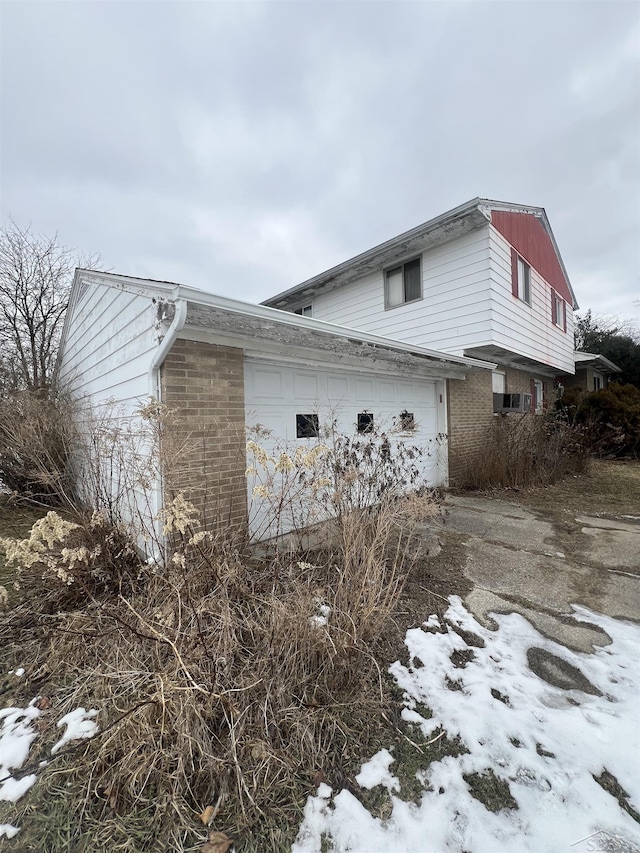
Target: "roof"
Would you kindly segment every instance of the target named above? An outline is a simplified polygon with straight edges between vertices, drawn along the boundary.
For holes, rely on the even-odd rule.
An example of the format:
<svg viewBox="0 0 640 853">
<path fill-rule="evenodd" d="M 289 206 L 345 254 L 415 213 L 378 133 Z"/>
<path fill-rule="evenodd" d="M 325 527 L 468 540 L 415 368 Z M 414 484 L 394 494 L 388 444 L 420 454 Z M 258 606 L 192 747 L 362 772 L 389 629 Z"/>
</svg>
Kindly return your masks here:
<svg viewBox="0 0 640 853">
<path fill-rule="evenodd" d="M 281 308 L 289 308 L 298 304 L 306 297 L 310 297 L 321 292 L 325 293 L 402 259 L 478 229 L 491 221 L 492 211 L 507 213 L 521 213 L 533 216 L 539 221 L 550 239 L 566 284 L 567 292 L 576 308 L 577 302 L 544 208 L 499 201 L 477 197 L 469 201 L 307 280 L 266 300 L 262 304 Z"/>
<path fill-rule="evenodd" d="M 574 360 L 576 365 L 597 367 L 607 372 L 623 373 L 621 368 L 601 354 L 597 354 L 585 352 L 579 352 L 577 350 L 574 354 Z"/>
<path fill-rule="evenodd" d="M 208 293 L 202 290 L 177 283 L 78 269 L 75 275 L 60 348 L 63 353 L 69 325 L 73 321 L 74 309 L 81 288 L 103 285 L 139 294 L 167 304 L 163 319 L 168 323 L 173 315 L 173 306 L 181 301 L 187 304 L 186 329 L 216 332 L 216 339 L 233 338 L 253 342 L 256 349 L 274 344 L 281 348 L 329 352 L 340 357 L 357 358 L 367 357 L 392 364 L 435 369 L 440 378 L 462 378 L 467 370 L 492 369 L 496 364 L 478 359 L 451 355 L 419 346 L 275 309 Z"/>
</svg>

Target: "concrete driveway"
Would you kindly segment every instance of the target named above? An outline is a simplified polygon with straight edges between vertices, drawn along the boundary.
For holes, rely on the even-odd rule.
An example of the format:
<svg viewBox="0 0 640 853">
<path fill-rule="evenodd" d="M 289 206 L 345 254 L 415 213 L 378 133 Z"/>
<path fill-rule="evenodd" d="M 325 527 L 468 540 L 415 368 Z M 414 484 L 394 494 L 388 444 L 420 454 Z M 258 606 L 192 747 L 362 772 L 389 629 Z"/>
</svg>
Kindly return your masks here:
<svg viewBox="0 0 640 853">
<path fill-rule="evenodd" d="M 579 651 L 592 652 L 594 645 L 606 645 L 611 641 L 603 631 L 579 622 L 574 616 L 571 605 L 578 604 L 608 616 L 640 621 L 640 517 L 602 518 L 574 515 L 557 522 L 550 513 L 549 518 L 514 503 L 477 496 L 448 496 L 447 501 L 448 512 L 442 522 L 443 529 L 464 543 L 466 557 L 462 570 L 474 587 L 465 600 L 466 605 L 483 624 L 491 626 L 490 612 L 519 612 L 542 633 L 566 646 Z"/>
</svg>

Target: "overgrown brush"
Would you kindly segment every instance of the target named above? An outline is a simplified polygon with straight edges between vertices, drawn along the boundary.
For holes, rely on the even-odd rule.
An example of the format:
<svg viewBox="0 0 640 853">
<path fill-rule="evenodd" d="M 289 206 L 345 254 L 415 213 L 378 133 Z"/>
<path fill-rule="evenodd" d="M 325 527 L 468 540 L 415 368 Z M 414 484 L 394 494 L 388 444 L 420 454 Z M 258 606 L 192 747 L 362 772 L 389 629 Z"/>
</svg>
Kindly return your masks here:
<svg viewBox="0 0 640 853">
<path fill-rule="evenodd" d="M 550 412 L 544 414 L 509 415 L 495 418 L 492 428 L 481 452 L 466 460 L 458 485 L 470 489 L 501 488 L 521 488 L 536 485 L 548 485 L 566 475 L 584 471 L 588 463 L 589 445 L 586 428 L 568 420 L 560 413 Z"/>
<path fill-rule="evenodd" d="M 575 414 L 575 419 L 586 431 L 591 452 L 599 456 L 627 456 L 636 458 L 640 457 L 640 389 L 630 384 L 611 383 L 608 387 L 589 394 L 581 399 Z"/>
<path fill-rule="evenodd" d="M 309 498 L 307 519 L 326 520 L 313 549 L 300 550 L 302 527 L 293 530 L 294 540 L 264 561 L 232 548 L 200 528 L 193 505 L 179 492 L 162 513 L 162 532 L 171 548 L 163 564 L 137 559 L 132 547 L 118 555 L 123 533 L 103 522 L 62 529 L 55 518 L 14 550 L 23 565 L 19 580 L 26 587 L 26 575 L 33 577 L 28 596 L 5 618 L 0 630 L 0 645 L 17 641 L 42 683 L 57 686 L 53 699 L 61 713 L 78 706 L 99 708 L 100 734 L 79 748 L 73 764 L 73 777 L 85 780 L 85 799 L 68 804 L 75 811 L 69 823 L 69 850 L 184 850 L 204 839 L 204 820 L 237 839 L 237 849 L 288 849 L 314 779 L 339 779 L 358 722 L 385 706 L 382 678 L 373 654 L 389 628 L 406 571 L 417 551 L 416 526 L 438 508 L 427 491 L 406 494 L 407 487 L 420 484 L 413 454 L 392 453 L 384 435 L 344 440 L 336 435 L 332 446 L 284 458 L 252 451 L 272 489 Z M 45 814 L 25 817 L 47 850 L 47 832 L 53 832 Z M 46 779 L 69 777 L 69 764 L 53 762 Z M 29 809 L 29 796 L 18 804 L 17 824 Z M 281 495 L 280 510 L 302 523 Z M 279 827 L 268 843 L 266 826 Z"/>
<path fill-rule="evenodd" d="M 69 475 L 68 462 L 74 439 L 72 404 L 63 398 L 53 396 L 49 393 L 22 391 L 12 393 L 0 399 L 0 485 L 22 497 L 38 503 L 49 505 L 63 504 L 70 505 L 75 503 L 74 492 Z"/>
</svg>

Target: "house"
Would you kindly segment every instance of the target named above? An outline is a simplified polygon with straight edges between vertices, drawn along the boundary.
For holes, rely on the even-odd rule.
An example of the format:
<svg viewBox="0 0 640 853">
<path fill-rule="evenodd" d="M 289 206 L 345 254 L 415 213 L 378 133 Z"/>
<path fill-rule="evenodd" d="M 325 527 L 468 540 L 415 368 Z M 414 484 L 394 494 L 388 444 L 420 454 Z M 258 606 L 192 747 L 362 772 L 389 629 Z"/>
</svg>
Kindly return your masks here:
<svg viewBox="0 0 640 853">
<path fill-rule="evenodd" d="M 567 376 L 562 378 L 562 384 L 566 390 L 575 389 L 582 394 L 588 393 L 606 388 L 611 380 L 621 373 L 622 369 L 601 354 L 576 351 L 574 355 L 575 361 L 575 374 Z"/>
<path fill-rule="evenodd" d="M 475 376 L 483 375 L 490 386 L 493 361 L 438 351 L 414 341 L 399 341 L 365 329 L 356 330 L 324 320 L 241 302 L 177 284 L 79 269 L 75 275 L 60 348 L 59 377 L 76 398 L 79 424 L 114 443 L 101 458 L 97 477 L 107 503 L 116 503 L 120 515 L 149 532 L 167 496 L 168 471 L 161 471 L 133 483 L 128 482 L 128 461 L 116 455 L 116 436 L 132 433 L 142 423 L 141 406 L 153 397 L 175 410 L 174 435 L 185 442 L 171 472 L 171 489 L 183 489 L 197 506 L 207 528 L 264 535 L 260 513 L 250 517 L 251 475 L 247 478 L 246 428 L 261 423 L 266 451 L 274 456 L 281 441 L 301 448 L 316 442 L 321 419 L 332 418 L 343 432 L 355 433 L 364 424 L 398 424 L 410 412 L 409 439 L 427 449 L 422 471 L 432 486 L 448 482 L 448 445 L 441 437 L 448 433 L 447 382 L 478 384 Z M 136 449 L 138 462 L 152 451 L 142 439 Z"/>
<path fill-rule="evenodd" d="M 468 456 L 480 452 L 496 412 L 539 411 L 554 398 L 553 390 L 559 378 L 574 375 L 573 313 L 578 305 L 544 209 L 476 198 L 265 301 L 265 305 L 302 316 L 344 325 L 414 345 L 425 346 L 458 357 L 467 357 L 496 363 L 493 372 L 477 371 L 462 382 L 455 378 L 447 380 L 447 420 L 449 427 L 449 469 L 453 479 L 462 474 Z"/>
</svg>

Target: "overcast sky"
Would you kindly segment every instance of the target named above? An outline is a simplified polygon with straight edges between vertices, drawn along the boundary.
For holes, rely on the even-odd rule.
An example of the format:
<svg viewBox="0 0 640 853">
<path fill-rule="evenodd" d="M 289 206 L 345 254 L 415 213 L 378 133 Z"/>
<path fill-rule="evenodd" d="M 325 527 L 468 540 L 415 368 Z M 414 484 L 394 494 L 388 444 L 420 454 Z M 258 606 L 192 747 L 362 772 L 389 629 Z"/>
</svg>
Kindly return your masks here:
<svg viewBox="0 0 640 853">
<path fill-rule="evenodd" d="M 177 281 L 250 301 L 260 301 L 476 196 L 545 207 L 581 308 L 638 319 L 640 315 L 640 5 L 635 2 L 304 2 L 3 2 L 1 7 L 1 119 L 0 180 L 1 214 L 87 252 L 100 252 L 107 268 L 126 274 Z"/>
</svg>

